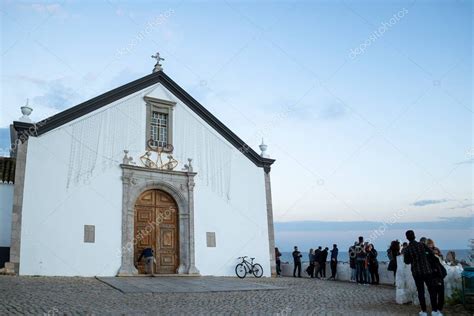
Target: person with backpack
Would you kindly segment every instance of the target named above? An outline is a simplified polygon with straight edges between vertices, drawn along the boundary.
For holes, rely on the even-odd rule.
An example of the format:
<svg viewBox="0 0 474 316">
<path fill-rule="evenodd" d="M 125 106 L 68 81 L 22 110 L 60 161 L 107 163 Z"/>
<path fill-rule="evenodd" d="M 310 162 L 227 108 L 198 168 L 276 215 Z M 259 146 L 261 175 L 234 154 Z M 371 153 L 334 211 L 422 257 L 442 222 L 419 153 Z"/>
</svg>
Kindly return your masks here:
<svg viewBox="0 0 474 316">
<path fill-rule="evenodd" d="M 435 247 L 433 240 L 427 238 L 427 244 L 428 248 L 432 250 L 433 254 L 432 256 L 431 253 L 428 257 L 433 273 L 432 284 L 434 292 L 434 297 L 436 301 L 435 305 L 437 309 L 435 311 L 434 307 L 431 315 L 442 316 L 442 311 L 444 304 L 444 298 L 445 294 L 444 285 L 444 279 L 448 273 L 442 263 L 441 253 L 438 248 Z"/>
<path fill-rule="evenodd" d="M 314 251 L 312 247 L 309 251 L 308 256 L 309 261 L 309 265 L 306 270 L 307 274 L 312 278 L 314 278 Z"/>
<path fill-rule="evenodd" d="M 417 290 L 421 310 L 419 314 L 421 316 L 427 316 L 426 300 L 425 299 L 425 284 L 428 289 L 432 308 L 433 311 L 438 311 L 437 301 L 438 301 L 436 290 L 433 283 L 433 280 L 436 274 L 432 267 L 432 258 L 434 255 L 432 251 L 424 244 L 415 240 L 415 232 L 409 229 L 406 233 L 406 238 L 408 239 L 409 243 L 404 252 L 404 264 L 411 264 L 411 271 Z"/>
</svg>

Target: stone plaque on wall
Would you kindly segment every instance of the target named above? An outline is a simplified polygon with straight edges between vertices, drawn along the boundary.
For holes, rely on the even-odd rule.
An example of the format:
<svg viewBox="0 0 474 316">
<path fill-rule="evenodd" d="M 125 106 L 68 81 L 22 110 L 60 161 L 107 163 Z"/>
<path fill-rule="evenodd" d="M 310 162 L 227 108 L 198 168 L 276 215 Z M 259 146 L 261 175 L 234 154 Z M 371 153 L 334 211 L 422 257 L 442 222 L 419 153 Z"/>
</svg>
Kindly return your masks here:
<svg viewBox="0 0 474 316">
<path fill-rule="evenodd" d="M 95 241 L 95 226 L 93 225 L 84 225 L 84 242 L 87 243 L 94 243 Z"/>
<path fill-rule="evenodd" d="M 207 247 L 216 247 L 216 237 L 215 232 L 206 232 L 206 235 Z"/>
</svg>

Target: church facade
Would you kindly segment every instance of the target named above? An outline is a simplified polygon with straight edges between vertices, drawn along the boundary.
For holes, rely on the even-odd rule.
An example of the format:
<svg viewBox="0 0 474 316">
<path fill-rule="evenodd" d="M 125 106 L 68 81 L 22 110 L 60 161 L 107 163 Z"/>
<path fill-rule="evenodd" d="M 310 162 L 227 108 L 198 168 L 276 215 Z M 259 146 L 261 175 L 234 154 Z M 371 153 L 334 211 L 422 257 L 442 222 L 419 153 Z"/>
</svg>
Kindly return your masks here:
<svg viewBox="0 0 474 316">
<path fill-rule="evenodd" d="M 11 222 L 10 258 L 5 267 L 21 275 L 68 276 L 132 276 L 144 273 L 143 260 L 137 261 L 145 248 L 153 248 L 155 259 L 154 268 L 155 274 L 193 274 L 223 276 L 234 276 L 237 257 L 247 255 L 262 265 L 266 277 L 274 272 L 274 240 L 270 172 L 274 160 L 257 153 L 164 73 L 158 62 L 153 73 L 96 97 L 37 123 L 22 120 L 13 122 L 11 127 L 13 155 L 16 163 Z"/>
</svg>

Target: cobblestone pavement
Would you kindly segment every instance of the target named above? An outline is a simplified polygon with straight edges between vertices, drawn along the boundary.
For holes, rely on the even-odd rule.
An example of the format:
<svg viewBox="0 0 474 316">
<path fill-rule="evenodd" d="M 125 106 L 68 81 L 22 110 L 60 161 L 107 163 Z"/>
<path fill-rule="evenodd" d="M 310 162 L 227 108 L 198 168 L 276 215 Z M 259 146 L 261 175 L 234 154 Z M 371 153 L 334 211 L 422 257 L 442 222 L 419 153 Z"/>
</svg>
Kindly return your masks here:
<svg viewBox="0 0 474 316">
<path fill-rule="evenodd" d="M 397 305 L 394 300 L 394 288 L 386 286 L 363 286 L 350 283 L 307 279 L 279 278 L 245 279 L 248 281 L 283 287 L 283 290 L 270 290 L 200 293 L 143 293 L 125 294 L 94 278 L 34 277 L 22 277 L 0 276 L 0 315 L 17 314 L 52 315 L 76 314 L 101 315 L 107 314 L 118 315 L 130 314 L 137 315 L 179 315 L 183 314 L 204 315 L 232 314 L 277 315 L 417 315 L 418 308 L 411 305 Z M 446 315 L 469 314 L 460 307 L 445 310 Z"/>
</svg>

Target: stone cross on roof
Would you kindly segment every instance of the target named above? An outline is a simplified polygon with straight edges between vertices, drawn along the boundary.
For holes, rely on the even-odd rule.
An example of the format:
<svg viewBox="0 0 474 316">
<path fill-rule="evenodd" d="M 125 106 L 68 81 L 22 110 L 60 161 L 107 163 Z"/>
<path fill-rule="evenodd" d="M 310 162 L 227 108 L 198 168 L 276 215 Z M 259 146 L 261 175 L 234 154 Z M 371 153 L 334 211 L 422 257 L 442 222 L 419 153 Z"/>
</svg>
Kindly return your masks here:
<svg viewBox="0 0 474 316">
<path fill-rule="evenodd" d="M 157 72 L 162 70 L 163 69 L 161 63 L 160 65 L 160 61 L 165 60 L 164 58 L 160 57 L 160 53 L 158 52 L 150 57 L 156 59 L 156 63 L 154 67 L 153 72 Z"/>
</svg>

